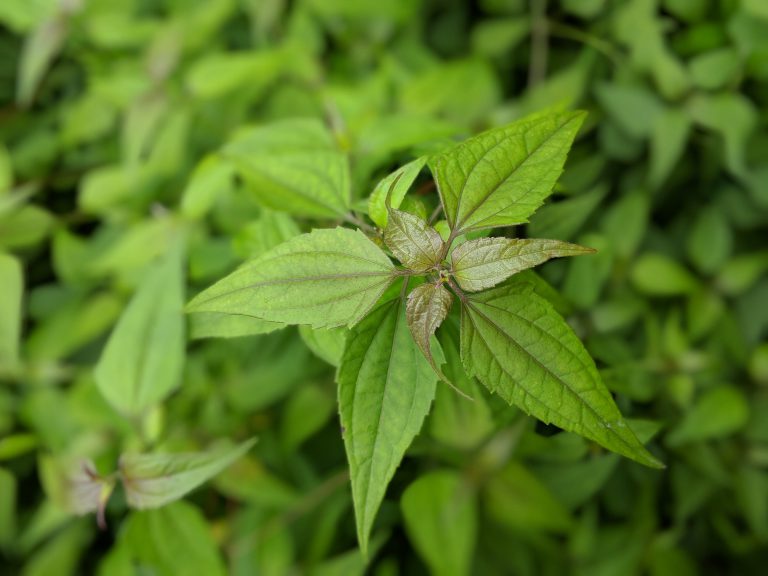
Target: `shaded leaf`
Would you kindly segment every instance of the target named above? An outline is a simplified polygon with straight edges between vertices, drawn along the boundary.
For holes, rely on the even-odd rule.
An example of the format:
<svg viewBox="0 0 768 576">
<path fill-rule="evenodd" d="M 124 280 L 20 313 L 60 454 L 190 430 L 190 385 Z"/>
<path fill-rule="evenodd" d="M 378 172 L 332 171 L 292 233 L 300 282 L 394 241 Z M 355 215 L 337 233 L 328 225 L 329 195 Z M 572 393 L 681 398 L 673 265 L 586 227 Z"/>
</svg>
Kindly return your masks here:
<svg viewBox="0 0 768 576">
<path fill-rule="evenodd" d="M 350 332 L 337 376 L 339 388 L 339 407 L 350 471 L 358 537 L 361 549 L 367 554 L 370 531 L 388 485 L 410 444 L 421 428 L 435 394 L 437 378 L 429 364 L 417 347 L 407 327 L 404 302 L 397 299 L 376 309 Z"/>
<path fill-rule="evenodd" d="M 387 256 L 361 232 L 343 228 L 317 230 L 296 237 L 282 244 L 258 258 L 246 263 L 237 270 L 200 294 L 191 301 L 187 308 L 189 312 L 214 312 L 252 317 L 273 322 L 329 327 L 355 324 L 370 310 L 392 281 L 394 268 Z"/>
<path fill-rule="evenodd" d="M 743 393 L 735 387 L 729 386 L 719 386 L 706 391 L 670 433 L 667 438 L 670 445 L 676 446 L 692 442 L 724 437 L 733 433 L 746 425 L 749 415 L 749 407 Z"/>
<path fill-rule="evenodd" d="M 435 178 L 448 222 L 453 230 L 467 230 L 524 223 L 551 192 L 565 162 L 567 153 L 585 116 L 584 112 L 566 112 L 525 118 L 507 126 L 487 131 L 431 158 L 429 164 Z"/>
<path fill-rule="evenodd" d="M 418 216 L 398 210 L 390 209 L 388 223 L 383 236 L 384 241 L 395 257 L 407 268 L 416 272 L 424 272 L 432 268 L 439 263 L 443 245 L 443 241 L 439 233 Z"/>
<path fill-rule="evenodd" d="M 129 506 L 139 509 L 156 508 L 179 499 L 217 474 L 247 452 L 255 443 L 255 438 L 242 443 L 236 447 L 204 453 L 170 454 L 125 454 L 121 456 L 119 466 L 121 476 Z"/>
<path fill-rule="evenodd" d="M 492 391 L 541 420 L 587 437 L 607 448 L 649 466 L 660 467 L 660 463 L 645 450 L 625 422 L 598 373 L 593 361 L 567 323 L 554 311 L 549 303 L 534 293 L 530 286 L 512 285 L 468 297 L 462 309 L 461 355 L 466 369 Z"/>
<path fill-rule="evenodd" d="M 552 258 L 593 253 L 593 249 L 555 240 L 492 238 L 481 238 L 468 241 L 458 246 L 451 254 L 453 275 L 461 288 L 470 292 L 474 292 L 495 286 L 520 271 L 534 267 Z"/>
</svg>

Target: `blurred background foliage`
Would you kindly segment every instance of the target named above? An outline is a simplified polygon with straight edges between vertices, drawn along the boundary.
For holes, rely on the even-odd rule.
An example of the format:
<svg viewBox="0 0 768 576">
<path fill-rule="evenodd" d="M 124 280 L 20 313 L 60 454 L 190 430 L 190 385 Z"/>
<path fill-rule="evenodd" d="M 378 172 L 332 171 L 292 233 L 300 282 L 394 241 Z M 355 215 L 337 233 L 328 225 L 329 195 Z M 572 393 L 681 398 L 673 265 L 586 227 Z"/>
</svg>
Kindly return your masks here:
<svg viewBox="0 0 768 576">
<path fill-rule="evenodd" d="M 0 19 L 0 573 L 36 576 L 85 574 L 230 575 L 562 574 L 672 576 L 764 573 L 768 555 L 768 2 L 756 0 L 1 0 Z M 352 190 L 362 213 L 377 179 L 422 153 L 544 107 L 582 107 L 590 112 L 553 200 L 511 235 L 571 240 L 599 249 L 599 255 L 546 264 L 541 275 L 562 292 L 556 303 L 587 344 L 626 416 L 669 467 L 661 472 L 647 469 L 535 421 L 487 396 L 471 404 L 441 385 L 429 420 L 394 479 L 376 526 L 368 568 L 357 549 L 333 379 L 340 343 L 335 335 L 295 329 L 228 340 L 199 338 L 216 332 L 216 326 L 191 324 L 182 380 L 156 407 L 129 420 L 111 408 L 94 383 L 94 368 L 110 332 L 154 257 L 166 253 L 181 233 L 186 241 L 186 298 L 243 262 L 305 229 L 335 224 L 320 213 L 294 217 L 262 197 L 224 161 L 244 127 L 272 125 L 289 139 L 295 117 L 321 120 L 352 165 Z M 130 512 L 119 492 L 110 500 L 103 532 L 91 516 L 75 517 L 62 496 L 61 463 L 87 456 L 104 474 L 113 471 L 119 454 L 132 450 L 190 451 L 257 435 L 260 441 L 250 453 L 189 498 L 154 511 Z M 405 206 L 427 215 L 436 202 L 429 180 L 423 173 Z M 268 152 L 245 159 L 256 165 L 271 162 Z"/>
</svg>

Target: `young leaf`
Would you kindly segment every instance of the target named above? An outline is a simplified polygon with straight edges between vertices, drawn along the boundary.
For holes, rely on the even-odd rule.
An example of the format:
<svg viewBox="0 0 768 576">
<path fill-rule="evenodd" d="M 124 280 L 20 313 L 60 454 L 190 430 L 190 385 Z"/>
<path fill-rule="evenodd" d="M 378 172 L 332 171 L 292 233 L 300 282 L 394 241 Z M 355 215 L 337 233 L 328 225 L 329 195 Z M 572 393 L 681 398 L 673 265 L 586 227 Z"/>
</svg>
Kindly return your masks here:
<svg viewBox="0 0 768 576">
<path fill-rule="evenodd" d="M 385 304 L 374 311 L 351 331 L 337 376 L 339 388 L 339 407 L 346 451 L 351 473 L 352 493 L 357 525 L 358 538 L 362 551 L 366 554 L 373 521 L 383 499 L 387 486 L 410 444 L 421 428 L 435 394 L 437 377 L 415 344 L 408 330 L 403 300 L 395 300 Z M 443 361 L 441 350 L 439 361 Z"/>
<path fill-rule="evenodd" d="M 442 379 L 446 380 L 440 369 L 436 364 L 431 351 L 431 339 L 448 314 L 453 298 L 452 294 L 441 284 L 426 283 L 415 288 L 408 296 L 406 306 L 406 316 L 409 328 L 414 340 L 435 371 Z"/>
<path fill-rule="evenodd" d="M 254 317 L 270 321 L 326 327 L 355 324 L 370 310 L 392 281 L 394 268 L 388 257 L 361 232 L 343 228 L 317 230 L 293 238 L 258 258 L 246 263 L 237 270 L 194 298 L 188 306 L 188 312 L 216 312 Z"/>
<path fill-rule="evenodd" d="M 182 266 L 182 248 L 178 241 L 146 274 L 130 303 L 120 318 L 108 341 L 95 370 L 96 382 L 103 395 L 115 408 L 127 414 L 136 415 L 160 401 L 179 385 L 183 363 L 185 345 L 183 307 L 184 284 Z"/>
<path fill-rule="evenodd" d="M 23 277 L 21 264 L 13 257 L 0 252 L 0 309 L 0 375 L 6 370 L 13 370 L 19 362 L 19 340 L 21 329 L 21 309 L 23 289 Z"/>
<path fill-rule="evenodd" d="M 422 475 L 403 492 L 401 503 L 407 533 L 414 546 L 430 568 L 430 572 L 437 576 L 460 576 L 469 574 L 477 535 L 477 505 L 474 490 L 455 472 L 444 470 Z"/>
<path fill-rule="evenodd" d="M 377 184 L 369 199 L 368 207 L 370 218 L 382 229 L 386 228 L 388 221 L 388 207 L 386 203 L 388 197 L 392 208 L 399 208 L 406 194 L 426 162 L 426 157 L 420 157 L 388 175 Z"/>
<path fill-rule="evenodd" d="M 128 504 L 135 509 L 157 508 L 180 498 L 217 474 L 247 452 L 255 443 L 255 438 L 232 448 L 204 453 L 172 454 L 125 454 L 121 456 L 119 466 Z"/>
<path fill-rule="evenodd" d="M 525 118 L 503 127 L 487 131 L 431 158 L 428 162 L 436 181 L 447 219 L 452 229 L 462 231 L 523 223 L 536 210 L 550 193 L 563 167 L 568 151 L 585 116 L 585 112 L 564 112 Z"/>
<path fill-rule="evenodd" d="M 351 197 L 349 166 L 347 156 L 336 148 L 332 137 L 319 121 L 308 119 L 284 121 L 245 131 L 223 149 L 222 155 L 236 165 L 250 189 L 265 206 L 302 216 L 332 218 L 345 214 L 350 207 Z"/>
<path fill-rule="evenodd" d="M 593 361 L 569 326 L 552 308 L 548 302 L 535 294 L 532 287 L 523 284 L 499 288 L 469 297 L 462 308 L 461 353 L 465 368 L 493 392 L 497 392 L 505 401 L 516 405 L 535 417 L 591 439 L 605 447 L 648 466 L 661 467 L 661 463 L 648 453 L 624 421 L 609 392 L 603 383 Z"/>
<path fill-rule="evenodd" d="M 432 268 L 439 262 L 443 244 L 440 234 L 420 218 L 412 214 L 398 210 L 392 209 L 389 212 L 389 220 L 383 236 L 384 242 L 398 260 L 407 268 L 416 272 L 424 272 Z"/>
<path fill-rule="evenodd" d="M 481 238 L 463 243 L 454 250 L 451 256 L 454 277 L 462 289 L 473 292 L 492 287 L 521 271 L 538 265 L 552 258 L 592 253 L 594 250 L 574 244 L 554 240 L 491 238 Z"/>
</svg>

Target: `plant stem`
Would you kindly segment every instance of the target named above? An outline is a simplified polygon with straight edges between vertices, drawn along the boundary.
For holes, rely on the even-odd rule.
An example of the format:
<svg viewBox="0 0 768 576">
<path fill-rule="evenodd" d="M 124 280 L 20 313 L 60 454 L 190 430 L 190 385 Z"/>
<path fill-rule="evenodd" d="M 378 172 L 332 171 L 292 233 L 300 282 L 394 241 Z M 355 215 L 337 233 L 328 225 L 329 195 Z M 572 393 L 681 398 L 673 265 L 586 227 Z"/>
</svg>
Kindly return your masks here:
<svg viewBox="0 0 768 576">
<path fill-rule="evenodd" d="M 531 32 L 531 50 L 528 79 L 528 87 L 529 89 L 541 83 L 546 77 L 549 47 L 548 42 L 549 25 L 546 17 L 547 7 L 547 0 L 532 0 L 531 5 L 531 15 L 532 19 Z"/>
</svg>

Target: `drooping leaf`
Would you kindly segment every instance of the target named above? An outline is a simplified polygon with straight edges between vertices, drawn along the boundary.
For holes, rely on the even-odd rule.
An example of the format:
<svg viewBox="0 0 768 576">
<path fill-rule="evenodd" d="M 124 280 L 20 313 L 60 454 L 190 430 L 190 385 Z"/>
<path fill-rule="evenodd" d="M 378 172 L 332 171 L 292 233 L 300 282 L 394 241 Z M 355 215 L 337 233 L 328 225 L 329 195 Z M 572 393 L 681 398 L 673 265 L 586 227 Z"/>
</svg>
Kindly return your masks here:
<svg viewBox="0 0 768 576">
<path fill-rule="evenodd" d="M 268 207 L 302 216 L 332 218 L 345 214 L 349 209 L 351 201 L 349 166 L 347 156 L 336 148 L 332 137 L 319 121 L 308 119 L 282 121 L 266 126 L 244 131 L 222 150 L 222 155 L 233 162 L 258 200 Z"/>
<path fill-rule="evenodd" d="M 414 340 L 437 374 L 444 380 L 446 379 L 441 370 L 436 364 L 432 354 L 431 347 L 432 338 L 447 315 L 453 300 L 452 294 L 446 289 L 442 283 L 438 284 L 425 283 L 415 288 L 408 296 L 406 306 L 406 316 L 409 328 Z"/>
<path fill-rule="evenodd" d="M 587 437 L 607 448 L 649 466 L 662 466 L 640 443 L 623 419 L 610 393 L 602 382 L 593 361 L 567 323 L 555 312 L 547 301 L 536 295 L 532 288 L 523 284 L 499 288 L 468 297 L 462 309 L 461 355 L 466 369 L 492 391 L 539 419 Z"/>
<path fill-rule="evenodd" d="M 353 329 L 347 340 L 347 344 L 337 376 L 339 388 L 339 407 L 351 477 L 352 491 L 359 543 L 365 555 L 373 522 L 384 496 L 386 489 L 407 449 L 421 428 L 435 394 L 437 377 L 415 343 L 408 329 L 403 300 L 396 300 L 387 303 L 375 310 Z M 440 352 L 439 362 L 444 361 Z"/>
<path fill-rule="evenodd" d="M 120 473 L 129 505 L 137 509 L 156 508 L 179 499 L 217 474 L 248 451 L 255 444 L 255 438 L 232 448 L 204 453 L 170 454 L 125 454 L 121 456 L 119 465 Z"/>
<path fill-rule="evenodd" d="M 453 471 L 442 470 L 422 475 L 405 490 L 401 502 L 406 530 L 411 541 L 418 552 L 430 568 L 430 572 L 436 576 L 461 576 L 470 574 L 472 560 L 477 534 L 477 506 L 474 488 Z"/>
<path fill-rule="evenodd" d="M 391 208 L 387 226 L 384 231 L 384 241 L 395 257 L 407 268 L 416 272 L 424 272 L 432 268 L 439 263 L 443 245 L 443 241 L 439 233 L 420 218 L 412 214 Z"/>
<path fill-rule="evenodd" d="M 104 397 L 116 408 L 126 414 L 137 415 L 159 402 L 180 384 L 185 344 L 183 306 L 184 284 L 182 266 L 182 244 L 177 240 L 171 248 L 146 274 L 131 301 L 121 316 L 106 345 L 95 371 L 96 382 Z"/>
<path fill-rule="evenodd" d="M 383 178 L 376 186 L 369 199 L 368 208 L 371 219 L 382 229 L 386 227 L 388 222 L 388 208 L 385 201 L 389 198 L 391 208 L 399 208 L 412 184 L 427 161 L 425 156 L 410 162 Z"/>
<path fill-rule="evenodd" d="M 593 249 L 555 240 L 495 238 L 481 238 L 463 243 L 454 250 L 451 255 L 453 274 L 460 287 L 465 290 L 474 292 L 495 286 L 520 271 L 534 267 L 552 258 L 593 253 Z"/>
<path fill-rule="evenodd" d="M 197 508 L 185 502 L 177 502 L 160 509 L 135 512 L 128 518 L 121 534 L 130 552 L 133 566 L 138 566 L 159 576 L 173 576 L 177 574 L 204 574 L 208 576 L 223 576 L 227 573 L 208 525 L 204 517 Z"/>
<path fill-rule="evenodd" d="M 431 158 L 429 164 L 435 178 L 448 222 L 453 230 L 467 230 L 524 223 L 551 192 L 564 164 L 568 151 L 585 116 L 584 112 L 565 112 L 524 118 L 507 126 L 487 131 Z"/>
<path fill-rule="evenodd" d="M 19 342 L 22 318 L 21 314 L 23 289 L 23 277 L 21 265 L 13 256 L 0 252 L 0 303 L 0 374 L 12 370 L 17 366 L 19 359 Z"/>
<path fill-rule="evenodd" d="M 392 281 L 394 268 L 387 256 L 361 232 L 343 228 L 317 230 L 296 237 L 244 265 L 194 298 L 188 306 L 188 312 L 212 312 L 255 317 L 263 320 L 293 324 L 306 324 L 320 328 L 355 324 L 370 310 Z"/>
</svg>

